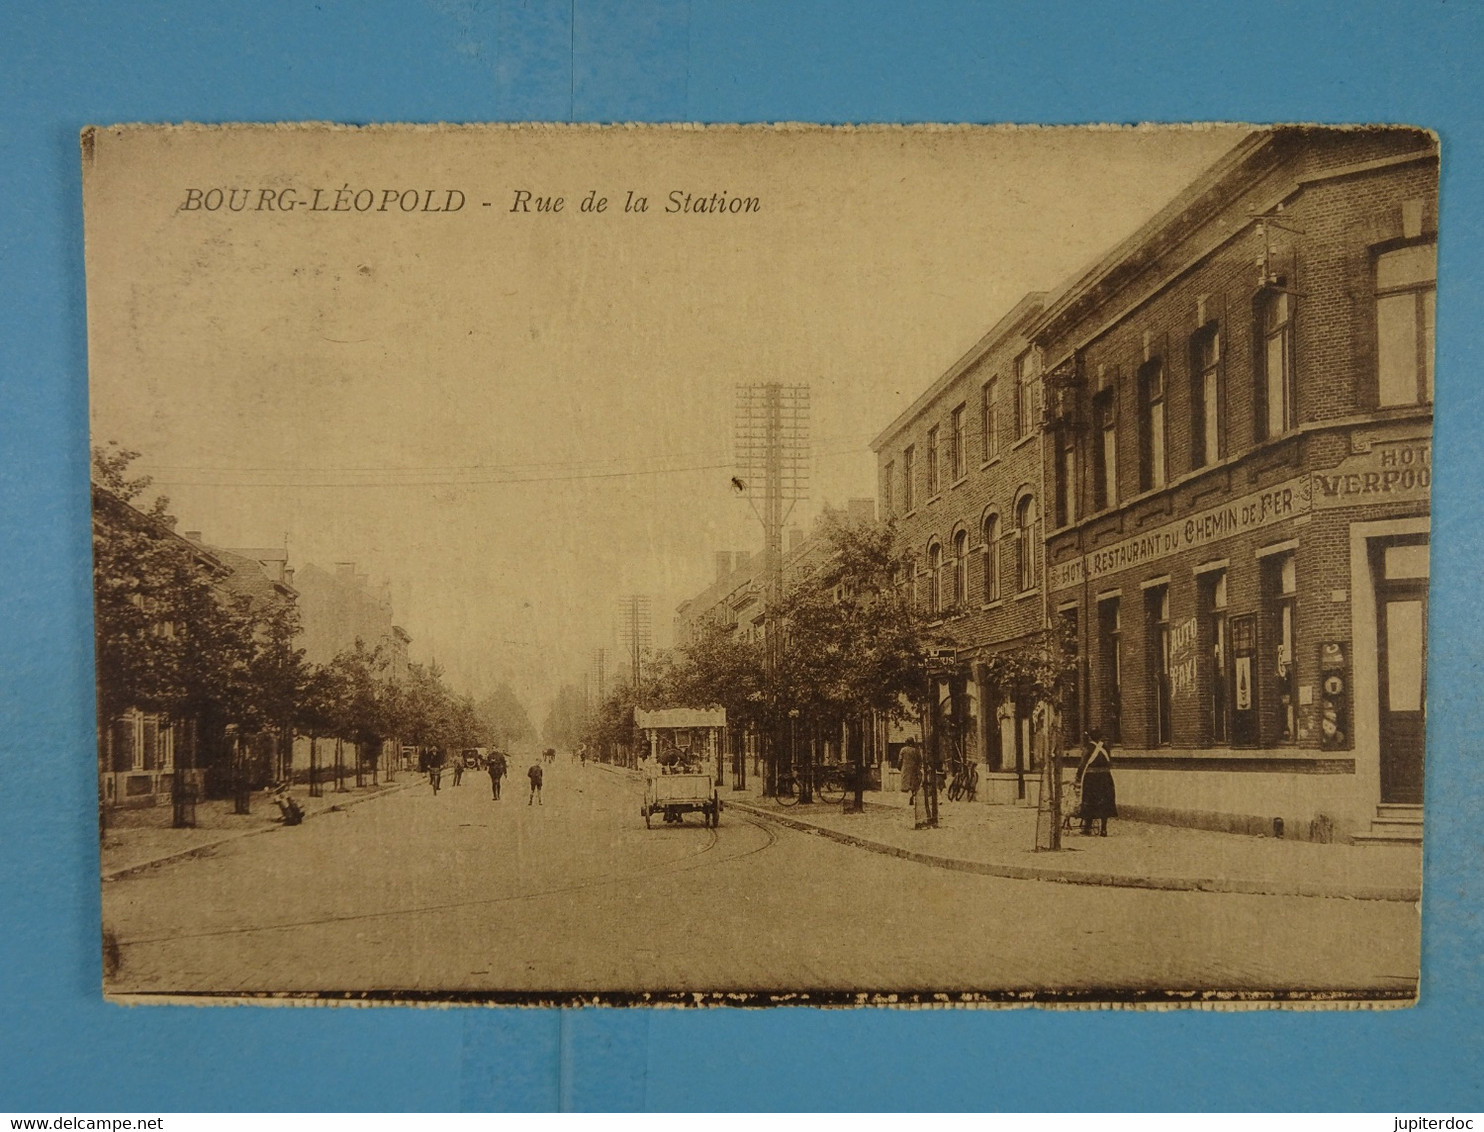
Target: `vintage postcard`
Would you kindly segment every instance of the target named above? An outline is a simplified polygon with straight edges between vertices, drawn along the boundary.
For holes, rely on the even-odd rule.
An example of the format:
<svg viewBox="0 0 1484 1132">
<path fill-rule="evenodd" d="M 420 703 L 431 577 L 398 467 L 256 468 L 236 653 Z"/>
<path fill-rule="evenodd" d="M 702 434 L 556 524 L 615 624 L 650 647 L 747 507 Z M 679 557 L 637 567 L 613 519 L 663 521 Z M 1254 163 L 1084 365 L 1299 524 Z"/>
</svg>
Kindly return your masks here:
<svg viewBox="0 0 1484 1132">
<path fill-rule="evenodd" d="M 1124 128 L 557 126 L 346 126 L 90 127 L 82 141 L 90 368 L 104 993 L 119 999 L 811 1004 L 1410 1004 L 1418 996 L 1439 144 L 1426 129 L 1210 126 Z"/>
</svg>

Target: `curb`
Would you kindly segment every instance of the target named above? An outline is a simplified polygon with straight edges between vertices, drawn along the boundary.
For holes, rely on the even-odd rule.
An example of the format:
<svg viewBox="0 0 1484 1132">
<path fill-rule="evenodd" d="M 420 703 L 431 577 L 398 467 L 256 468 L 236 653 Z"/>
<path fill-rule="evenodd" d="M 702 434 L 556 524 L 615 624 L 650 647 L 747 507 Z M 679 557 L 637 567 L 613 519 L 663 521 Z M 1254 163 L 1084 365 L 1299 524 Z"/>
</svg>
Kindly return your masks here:
<svg viewBox="0 0 1484 1132">
<path fill-rule="evenodd" d="M 285 828 L 281 823 L 254 829 L 246 830 L 145 861 L 121 867 L 101 874 L 101 881 L 105 883 L 121 879 L 170 863 L 202 855 L 221 846 L 254 836 L 277 832 Z M 307 813 L 303 820 L 307 821 L 324 814 L 344 811 L 354 806 L 383 797 L 413 785 L 413 780 L 408 782 L 395 784 L 374 794 L 369 794 Z"/>
<path fill-rule="evenodd" d="M 930 854 L 886 844 L 789 817 L 744 802 L 734 801 L 727 805 L 794 830 L 819 835 L 842 844 L 934 867 L 1006 879 L 1029 880 L 1078 885 L 1271 896 L 1289 896 L 1415 903 L 1421 900 L 1420 889 L 1389 886 L 1364 886 L 1346 887 L 1318 884 L 1287 885 L 1270 882 L 1200 878 L 1141 876 L 973 861 Z"/>
</svg>

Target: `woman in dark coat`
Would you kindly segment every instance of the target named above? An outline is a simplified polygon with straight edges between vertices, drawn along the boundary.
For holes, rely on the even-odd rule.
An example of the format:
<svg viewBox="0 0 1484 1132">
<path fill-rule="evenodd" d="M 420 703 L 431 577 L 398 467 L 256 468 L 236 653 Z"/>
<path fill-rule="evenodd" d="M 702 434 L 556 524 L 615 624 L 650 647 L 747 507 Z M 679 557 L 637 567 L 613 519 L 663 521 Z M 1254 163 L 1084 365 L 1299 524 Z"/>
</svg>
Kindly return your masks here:
<svg viewBox="0 0 1484 1132">
<path fill-rule="evenodd" d="M 1115 787 L 1111 770 L 1111 756 L 1099 730 L 1095 729 L 1088 732 L 1086 754 L 1077 775 L 1077 782 L 1081 791 L 1080 817 L 1082 834 L 1091 835 L 1094 820 L 1100 823 L 1099 835 L 1107 837 L 1107 818 L 1117 816 Z"/>
</svg>

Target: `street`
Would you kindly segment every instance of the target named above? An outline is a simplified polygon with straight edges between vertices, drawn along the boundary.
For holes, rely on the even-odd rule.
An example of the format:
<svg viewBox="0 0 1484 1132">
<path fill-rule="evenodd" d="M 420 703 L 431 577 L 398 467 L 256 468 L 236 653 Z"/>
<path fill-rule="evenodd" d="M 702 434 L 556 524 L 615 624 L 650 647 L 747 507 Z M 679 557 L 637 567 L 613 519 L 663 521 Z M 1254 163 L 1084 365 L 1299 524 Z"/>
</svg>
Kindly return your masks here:
<svg viewBox="0 0 1484 1132">
<path fill-rule="evenodd" d="M 611 769 L 562 761 L 546 769 L 544 805 L 528 805 L 524 762 L 515 759 L 501 802 L 491 800 L 488 776 L 472 772 L 434 796 L 425 779 L 371 802 L 103 884 L 103 924 L 117 944 L 118 963 L 106 986 L 114 994 L 182 992 L 800 990 L 965 991 L 1024 990 L 1411 990 L 1419 964 L 1419 921 L 1415 906 L 1393 902 L 1157 891 L 999 879 L 927 867 L 778 827 L 729 808 L 714 831 L 692 816 L 681 826 L 643 826 L 637 784 Z"/>
</svg>

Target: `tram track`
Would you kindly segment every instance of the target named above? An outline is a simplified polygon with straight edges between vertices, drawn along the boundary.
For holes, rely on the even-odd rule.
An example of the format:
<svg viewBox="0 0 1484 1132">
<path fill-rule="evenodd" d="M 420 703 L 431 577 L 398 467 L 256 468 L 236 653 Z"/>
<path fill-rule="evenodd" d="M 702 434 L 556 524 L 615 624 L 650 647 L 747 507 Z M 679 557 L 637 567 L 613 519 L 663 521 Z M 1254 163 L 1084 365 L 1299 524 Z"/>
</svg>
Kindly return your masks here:
<svg viewBox="0 0 1484 1132">
<path fill-rule="evenodd" d="M 119 949 L 197 939 L 235 937 L 339 924 L 443 913 L 477 907 L 492 907 L 540 900 L 605 886 L 616 885 L 692 871 L 702 867 L 717 866 L 756 855 L 773 847 L 780 838 L 766 823 L 749 815 L 738 815 L 742 824 L 763 835 L 762 842 L 742 851 L 725 854 L 713 860 L 707 857 L 723 840 L 720 828 L 705 826 L 705 843 L 688 853 L 633 870 L 604 873 L 571 882 L 526 891 L 481 898 L 425 903 L 407 907 L 306 917 L 274 923 L 157 934 L 117 939 Z M 728 822 L 729 827 L 736 828 L 736 822 Z"/>
</svg>

